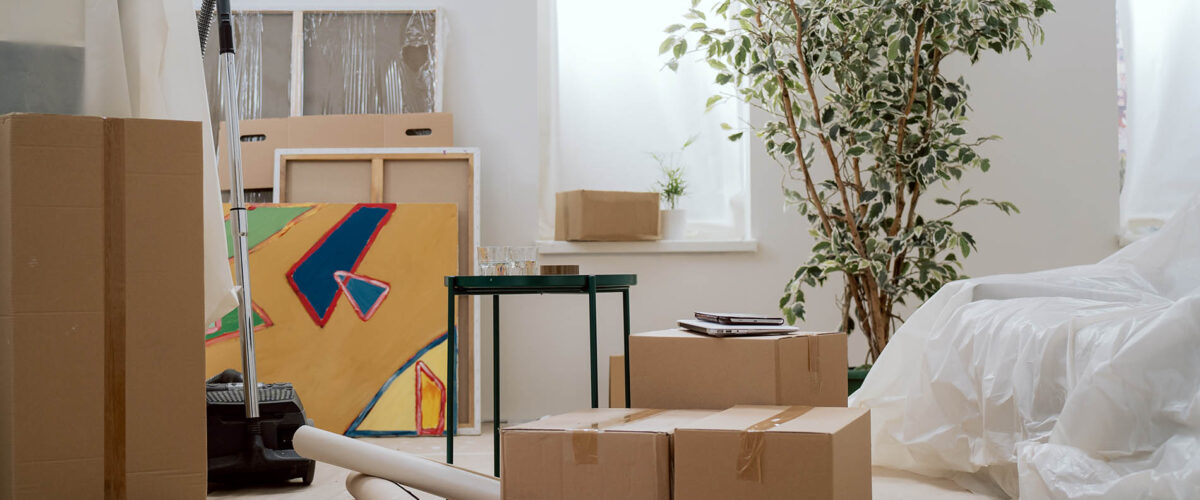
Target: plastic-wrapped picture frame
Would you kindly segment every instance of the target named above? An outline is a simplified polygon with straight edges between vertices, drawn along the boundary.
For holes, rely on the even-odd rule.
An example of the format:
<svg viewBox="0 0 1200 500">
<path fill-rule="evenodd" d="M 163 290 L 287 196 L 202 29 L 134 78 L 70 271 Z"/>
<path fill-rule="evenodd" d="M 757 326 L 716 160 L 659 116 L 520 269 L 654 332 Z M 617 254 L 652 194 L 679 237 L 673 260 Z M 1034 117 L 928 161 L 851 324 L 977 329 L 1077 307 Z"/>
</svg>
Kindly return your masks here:
<svg viewBox="0 0 1200 500">
<path fill-rule="evenodd" d="M 447 23 L 441 8 L 397 8 L 395 4 L 373 1 L 299 0 L 290 2 L 281 0 L 233 0 L 234 16 L 242 16 L 244 22 L 259 14 L 257 22 L 242 23 L 263 30 L 263 16 L 290 14 L 290 58 L 287 80 L 287 115 L 281 115 L 279 109 L 263 114 L 264 101 L 278 102 L 279 96 L 268 96 L 262 86 L 267 77 L 260 72 L 268 65 L 278 71 L 281 64 L 277 61 L 267 64 L 264 59 L 261 35 L 240 37 L 238 50 L 241 85 L 248 88 L 241 100 L 242 116 L 249 119 L 318 114 L 343 114 L 421 112 L 439 112 L 443 110 L 444 60 Z M 403 104 L 406 85 L 402 83 L 403 51 L 382 50 L 375 52 L 363 48 L 371 45 L 368 41 L 353 47 L 340 47 L 341 51 L 324 58 L 324 64 L 345 66 L 344 83 L 334 86 L 342 95 L 344 104 L 322 111 L 306 107 L 306 93 L 313 93 L 305 85 L 306 55 L 309 50 L 307 37 L 323 22 L 344 22 L 342 35 L 361 38 L 384 24 L 396 24 L 381 17 L 350 22 L 343 16 L 383 16 L 408 14 L 409 20 L 402 30 L 407 41 L 398 42 L 402 49 L 409 38 L 426 42 L 432 36 L 430 60 L 432 68 L 419 71 L 431 89 L 432 106 L 413 107 Z M 215 64 L 205 64 L 211 84 L 216 81 Z M 386 68 L 377 67 L 377 58 L 385 58 Z M 412 16 L 420 16 L 421 23 L 414 23 Z M 200 8 L 200 0 L 193 0 L 195 8 Z M 371 78 L 375 72 L 384 72 L 377 78 Z M 322 51 L 329 48 L 322 42 Z"/>
</svg>

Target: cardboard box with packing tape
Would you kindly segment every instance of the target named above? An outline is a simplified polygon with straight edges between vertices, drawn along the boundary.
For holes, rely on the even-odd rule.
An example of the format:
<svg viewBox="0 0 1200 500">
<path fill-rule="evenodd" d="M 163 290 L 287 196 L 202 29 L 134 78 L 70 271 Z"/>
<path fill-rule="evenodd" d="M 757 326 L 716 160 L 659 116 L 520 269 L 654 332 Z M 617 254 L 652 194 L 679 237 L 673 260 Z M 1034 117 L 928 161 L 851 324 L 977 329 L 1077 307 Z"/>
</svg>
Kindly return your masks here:
<svg viewBox="0 0 1200 500">
<path fill-rule="evenodd" d="M 847 339 L 845 333 L 807 333 L 765 336 L 713 337 L 678 329 L 632 334 L 629 340 L 630 394 L 632 407 L 724 409 L 741 404 L 832 406 L 845 407 L 847 403 Z"/>
<path fill-rule="evenodd" d="M 743 499 L 774 499 L 785 498 L 803 500 L 833 499 L 854 500 L 871 498 L 872 486 L 869 412 L 865 409 L 797 406 L 738 406 L 705 418 L 678 426 L 674 436 L 674 487 L 676 500 Z"/>
<path fill-rule="evenodd" d="M 0 115 L 0 499 L 150 499 L 203 498 L 206 488 L 204 369 L 203 153 L 201 125 L 195 122 L 33 114 Z"/>
<path fill-rule="evenodd" d="M 671 434 L 675 428 L 714 415 L 715 411 L 691 410 L 592 409 L 543 418 L 533 422 L 502 429 L 502 489 L 504 498 L 526 500 L 553 499 L 605 499 L 609 498 L 663 500 L 671 499 Z"/>
</svg>

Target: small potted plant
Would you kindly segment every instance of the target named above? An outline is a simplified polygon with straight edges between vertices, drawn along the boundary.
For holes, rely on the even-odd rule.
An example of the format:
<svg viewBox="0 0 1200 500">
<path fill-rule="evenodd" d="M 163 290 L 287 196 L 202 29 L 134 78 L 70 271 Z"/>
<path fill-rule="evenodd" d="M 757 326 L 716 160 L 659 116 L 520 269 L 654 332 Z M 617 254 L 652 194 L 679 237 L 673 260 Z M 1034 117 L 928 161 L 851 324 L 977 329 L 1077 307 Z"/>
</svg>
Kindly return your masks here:
<svg viewBox="0 0 1200 500">
<path fill-rule="evenodd" d="M 677 207 L 679 200 L 686 194 L 687 183 L 684 177 L 684 168 L 680 159 L 683 151 L 695 141 L 694 136 L 681 147 L 679 152 L 662 154 L 658 153 L 650 154 L 658 163 L 663 177 L 656 184 L 656 189 L 660 194 L 664 209 L 660 213 L 660 223 L 663 240 L 680 240 L 685 238 L 685 231 L 687 223 L 686 210 Z"/>
</svg>

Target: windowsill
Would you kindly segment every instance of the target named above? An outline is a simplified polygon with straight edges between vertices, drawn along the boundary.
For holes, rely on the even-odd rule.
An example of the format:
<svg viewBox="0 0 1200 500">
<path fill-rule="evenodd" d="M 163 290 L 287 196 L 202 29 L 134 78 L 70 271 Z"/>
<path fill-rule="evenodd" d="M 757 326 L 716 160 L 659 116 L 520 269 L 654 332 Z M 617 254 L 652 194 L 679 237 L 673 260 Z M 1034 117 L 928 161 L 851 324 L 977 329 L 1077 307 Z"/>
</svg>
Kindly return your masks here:
<svg viewBox="0 0 1200 500">
<path fill-rule="evenodd" d="M 541 255 L 594 254 L 645 254 L 668 253 L 740 253 L 757 251 L 757 240 L 715 240 L 711 241 L 675 240 L 622 242 L 577 242 L 540 240 L 536 243 Z"/>
</svg>

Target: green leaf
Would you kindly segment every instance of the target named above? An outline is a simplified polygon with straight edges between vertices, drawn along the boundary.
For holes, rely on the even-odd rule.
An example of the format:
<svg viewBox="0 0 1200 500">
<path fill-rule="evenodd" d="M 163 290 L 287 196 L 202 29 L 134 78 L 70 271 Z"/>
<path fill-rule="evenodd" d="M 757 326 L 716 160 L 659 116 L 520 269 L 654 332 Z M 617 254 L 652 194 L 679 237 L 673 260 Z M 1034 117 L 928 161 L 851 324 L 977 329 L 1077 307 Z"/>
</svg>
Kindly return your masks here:
<svg viewBox="0 0 1200 500">
<path fill-rule="evenodd" d="M 676 41 L 676 37 L 669 37 L 660 44 L 659 51 L 659 55 L 664 54 L 672 48 Z"/>
<path fill-rule="evenodd" d="M 688 47 L 688 43 L 686 39 L 680 39 L 678 43 L 674 48 L 673 53 L 676 58 L 682 57 L 686 52 Z"/>
<path fill-rule="evenodd" d="M 854 156 L 860 156 L 866 152 L 866 148 L 862 146 L 854 146 L 845 152 L 849 155 Z"/>
<path fill-rule="evenodd" d="M 665 34 L 666 33 L 673 33 L 685 27 L 685 25 L 681 24 L 673 24 L 664 29 Z"/>
<path fill-rule="evenodd" d="M 717 84 L 725 84 L 729 83 L 732 79 L 732 75 L 727 73 L 720 73 L 716 76 L 715 80 Z"/>
<path fill-rule="evenodd" d="M 966 238 L 959 238 L 959 248 L 964 258 L 970 255 L 970 244 Z"/>
<path fill-rule="evenodd" d="M 834 117 L 835 111 L 831 105 L 823 111 L 822 116 L 822 125 L 828 125 L 832 121 Z"/>
<path fill-rule="evenodd" d="M 728 136 L 728 140 L 735 142 L 741 139 L 744 133 L 745 132 L 738 132 Z"/>
<path fill-rule="evenodd" d="M 938 198 L 935 200 L 936 204 L 943 205 L 955 206 L 957 204 L 953 201 L 948 199 L 942 198 Z"/>
<path fill-rule="evenodd" d="M 722 122 L 720 125 L 721 129 L 724 130 L 730 130 L 733 128 L 727 123 Z"/>
</svg>

